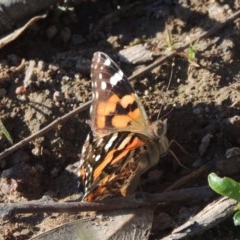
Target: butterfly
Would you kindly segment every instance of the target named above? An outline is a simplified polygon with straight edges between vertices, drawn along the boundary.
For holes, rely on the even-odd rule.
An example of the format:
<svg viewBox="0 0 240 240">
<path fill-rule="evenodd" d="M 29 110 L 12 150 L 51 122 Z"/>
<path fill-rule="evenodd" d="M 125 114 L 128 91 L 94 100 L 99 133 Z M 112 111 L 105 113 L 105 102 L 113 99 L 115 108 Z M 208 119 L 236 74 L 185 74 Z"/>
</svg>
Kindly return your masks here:
<svg viewBox="0 0 240 240">
<path fill-rule="evenodd" d="M 91 68 L 92 92 L 92 101 L 90 110 L 91 126 L 91 131 L 88 136 L 82 149 L 79 174 L 80 178 L 80 187 L 83 192 L 83 201 L 91 201 L 118 196 L 125 196 L 131 194 L 137 189 L 140 180 L 140 176 L 150 168 L 158 163 L 161 156 L 165 155 L 168 151 L 169 142 L 166 136 L 167 126 L 166 121 L 158 120 L 152 123 L 149 120 L 143 106 L 130 83 L 122 71 L 111 58 L 102 52 L 96 52 L 93 56 Z"/>
</svg>

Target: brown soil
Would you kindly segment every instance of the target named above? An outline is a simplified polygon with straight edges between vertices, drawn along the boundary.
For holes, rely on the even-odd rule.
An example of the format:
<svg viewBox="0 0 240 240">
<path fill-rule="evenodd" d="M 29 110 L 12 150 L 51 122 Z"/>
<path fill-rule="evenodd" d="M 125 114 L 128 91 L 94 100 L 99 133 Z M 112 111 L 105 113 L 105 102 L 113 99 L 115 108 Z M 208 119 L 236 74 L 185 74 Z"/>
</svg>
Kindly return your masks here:
<svg viewBox="0 0 240 240">
<path fill-rule="evenodd" d="M 238 1 L 222 1 L 218 4 L 211 1 L 182 1 L 147 1 L 143 3 L 129 3 L 125 0 L 120 12 L 116 10 L 116 3 L 101 1 L 94 3 L 83 3 L 71 11 L 59 13 L 54 12 L 45 20 L 34 25 L 15 41 L 0 51 L 0 118 L 15 143 L 38 131 L 59 117 L 91 99 L 91 83 L 89 73 L 92 55 L 96 51 L 103 51 L 115 59 L 128 76 L 137 69 L 142 69 L 153 61 L 142 64 L 123 64 L 117 55 L 120 50 L 143 42 L 152 53 L 154 59 L 168 51 L 166 25 L 171 32 L 174 48 L 194 37 L 202 31 L 206 31 L 239 8 Z M 180 148 L 173 144 L 171 148 L 181 163 L 190 168 L 196 168 L 210 163 L 214 170 L 222 174 L 236 177 L 239 172 L 239 165 L 232 168 L 217 168 L 219 160 L 227 166 L 226 149 L 240 146 L 240 60 L 240 40 L 239 22 L 237 21 L 228 25 L 209 37 L 195 43 L 196 53 L 195 64 L 190 64 L 187 49 L 142 77 L 131 81 L 152 120 L 156 119 L 161 108 L 160 116 L 168 119 L 168 138 L 176 140 L 191 156 L 186 155 Z M 16 202 L 20 203 L 50 197 L 56 201 L 79 200 L 77 184 L 77 165 L 82 146 L 89 128 L 86 122 L 88 110 L 59 125 L 54 129 L 24 146 L 1 161 L 0 202 L 5 203 Z M 0 239 L 26 239 L 73 219 L 77 219 L 80 215 L 56 214 L 24 214 L 0 222 Z M 188 172 L 169 154 L 162 160 L 161 164 L 143 176 L 141 191 L 154 193 L 160 192 Z M 232 223 L 228 223 L 228 231 L 223 227 L 219 226 L 206 236 L 212 236 L 208 239 L 235 239 L 235 232 Z M 207 179 L 205 174 L 181 187 L 201 186 L 207 184 Z M 190 206 L 178 206 L 168 213 L 176 224 L 180 223 L 175 215 Z M 12 146 L 2 133 L 0 137 L 0 152 Z M 211 136 L 210 141 L 205 144 L 200 154 L 199 148 L 204 136 Z M 189 209 L 189 214 L 197 213 L 203 206 L 198 205 Z M 162 232 L 155 228 L 151 239 L 162 237 Z"/>
</svg>

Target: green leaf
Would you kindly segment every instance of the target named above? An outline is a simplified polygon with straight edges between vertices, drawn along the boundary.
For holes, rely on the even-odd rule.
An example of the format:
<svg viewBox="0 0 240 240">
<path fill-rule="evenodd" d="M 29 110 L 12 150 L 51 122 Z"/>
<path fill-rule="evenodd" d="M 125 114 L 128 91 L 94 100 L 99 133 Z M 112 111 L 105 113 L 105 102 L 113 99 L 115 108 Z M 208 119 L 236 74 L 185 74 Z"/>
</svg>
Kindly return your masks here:
<svg viewBox="0 0 240 240">
<path fill-rule="evenodd" d="M 216 192 L 221 195 L 226 196 L 240 202 L 240 184 L 234 180 L 230 178 L 226 177 L 222 178 L 218 177 L 218 175 L 214 173 L 212 173 L 208 175 L 208 182 L 210 187 Z"/>
<path fill-rule="evenodd" d="M 239 226 L 240 224 L 240 211 L 239 211 L 235 213 L 233 217 L 234 223 L 235 226 Z"/>
<path fill-rule="evenodd" d="M 0 118 L 0 133 L 3 133 L 4 135 L 11 144 L 13 144 L 13 141 L 11 136 L 3 124 Z"/>
<path fill-rule="evenodd" d="M 190 62 L 194 62 L 195 60 L 195 51 L 196 53 L 195 46 L 191 44 L 190 45 L 188 49 L 188 58 Z"/>
</svg>

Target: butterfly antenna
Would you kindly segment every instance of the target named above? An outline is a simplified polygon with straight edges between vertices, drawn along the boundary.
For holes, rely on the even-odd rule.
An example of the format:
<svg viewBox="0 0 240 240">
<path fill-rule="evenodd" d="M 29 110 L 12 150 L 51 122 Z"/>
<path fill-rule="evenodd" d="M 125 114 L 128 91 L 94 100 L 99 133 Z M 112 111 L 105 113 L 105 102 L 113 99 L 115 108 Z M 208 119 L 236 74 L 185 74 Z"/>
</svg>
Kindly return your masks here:
<svg viewBox="0 0 240 240">
<path fill-rule="evenodd" d="M 181 163 L 175 154 L 170 148 L 170 147 L 174 142 L 182 151 L 183 152 L 187 155 L 187 156 L 192 157 L 177 141 L 173 139 L 173 140 L 170 141 L 169 146 L 169 151 L 174 158 L 180 166 L 187 170 L 189 170 L 191 169 L 187 167 Z"/>
<path fill-rule="evenodd" d="M 163 104 L 162 104 L 159 111 L 157 118 L 157 121 L 160 117 L 160 113 L 161 114 L 163 108 Z"/>
<path fill-rule="evenodd" d="M 172 150 L 169 150 L 169 151 L 174 158 L 180 166 L 187 170 L 189 170 L 191 169 L 185 166 L 185 165 L 181 163 L 175 154 Z"/>
<path fill-rule="evenodd" d="M 174 108 L 173 108 L 170 110 L 162 116 L 162 120 L 163 119 L 167 118 L 168 115 L 170 115 Z"/>
<path fill-rule="evenodd" d="M 188 156 L 192 158 L 191 154 L 184 149 L 181 145 L 182 144 L 180 144 L 174 139 L 170 141 L 172 142 L 169 143 L 169 146 L 173 144 L 174 143 L 180 148 L 182 152 L 186 154 Z"/>
</svg>

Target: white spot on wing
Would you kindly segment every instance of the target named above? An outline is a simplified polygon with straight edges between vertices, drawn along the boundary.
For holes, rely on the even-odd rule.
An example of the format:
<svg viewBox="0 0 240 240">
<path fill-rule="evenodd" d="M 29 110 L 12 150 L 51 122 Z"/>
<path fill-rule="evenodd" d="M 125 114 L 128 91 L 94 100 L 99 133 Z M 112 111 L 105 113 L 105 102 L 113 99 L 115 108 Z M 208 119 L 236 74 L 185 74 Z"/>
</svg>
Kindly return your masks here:
<svg viewBox="0 0 240 240">
<path fill-rule="evenodd" d="M 107 85 L 105 81 L 102 81 L 101 84 L 101 89 L 104 90 L 107 88 Z"/>
<path fill-rule="evenodd" d="M 101 59 L 101 57 L 99 56 L 97 56 L 97 63 L 99 63 Z"/>
<path fill-rule="evenodd" d="M 121 81 L 123 77 L 123 73 L 120 69 L 118 72 L 113 75 L 110 79 L 110 83 L 114 86 L 115 85 L 120 81 Z"/>
<path fill-rule="evenodd" d="M 98 99 L 99 95 L 99 93 L 97 91 L 95 94 L 95 98 Z"/>
<path fill-rule="evenodd" d="M 103 138 L 100 138 L 97 142 L 97 146 L 98 148 L 101 144 L 102 146 L 103 140 Z"/>
<path fill-rule="evenodd" d="M 103 75 L 102 77 L 102 73 L 99 73 L 99 79 L 102 79 Z"/>
<path fill-rule="evenodd" d="M 95 159 L 96 162 L 99 161 L 100 157 L 101 159 L 101 155 L 100 154 L 96 156 Z"/>
<path fill-rule="evenodd" d="M 95 88 L 96 90 L 97 86 L 97 81 L 93 81 L 92 84 L 94 89 Z"/>
<path fill-rule="evenodd" d="M 122 79 L 124 75 L 124 74 L 120 69 L 118 72 L 118 74 L 119 74 Z"/>
<path fill-rule="evenodd" d="M 106 152 L 108 152 L 116 138 L 118 137 L 118 134 L 114 134 L 109 140 L 107 144 L 106 144 L 104 148 Z"/>
<path fill-rule="evenodd" d="M 104 65 L 109 66 L 111 65 L 111 60 L 108 58 L 107 58 L 104 63 Z"/>
</svg>

